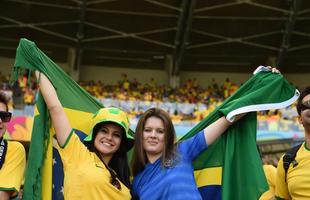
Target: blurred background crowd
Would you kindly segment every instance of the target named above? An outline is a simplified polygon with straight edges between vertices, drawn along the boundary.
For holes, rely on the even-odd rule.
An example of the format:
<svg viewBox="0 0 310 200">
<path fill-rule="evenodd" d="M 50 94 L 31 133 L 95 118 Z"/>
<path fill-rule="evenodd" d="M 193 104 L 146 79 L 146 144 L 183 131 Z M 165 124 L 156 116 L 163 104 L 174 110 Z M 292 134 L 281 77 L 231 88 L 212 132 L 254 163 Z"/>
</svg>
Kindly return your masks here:
<svg viewBox="0 0 310 200">
<path fill-rule="evenodd" d="M 175 124 L 180 124 L 189 126 L 193 126 L 204 118 L 226 99 L 238 89 L 240 86 L 232 82 L 227 78 L 222 84 L 218 84 L 213 78 L 212 84 L 203 88 L 195 79 L 191 80 L 187 80 L 185 84 L 178 88 L 173 89 L 165 85 L 161 85 L 157 84 L 156 80 L 152 79 L 147 84 L 142 84 L 135 79 L 129 80 L 126 74 L 123 74 L 121 79 L 114 85 L 105 84 L 104 81 L 100 81 L 78 82 L 82 87 L 92 95 L 96 97 L 103 105 L 107 107 L 112 106 L 119 107 L 128 112 L 130 117 L 133 121 L 138 118 L 146 110 L 151 107 L 159 107 L 167 111 L 172 118 Z M 19 79 L 18 83 L 11 85 L 8 78 L 0 74 L 0 78 L 1 90 L 11 99 L 10 104 L 10 108 L 25 115 L 31 116 L 33 113 L 37 88 L 36 80 L 26 74 Z M 302 129 L 298 122 L 297 113 L 293 104 L 289 107 L 284 109 L 261 112 L 258 115 L 258 129 L 261 130 L 278 131 L 276 130 L 287 131 L 293 130 L 297 131 Z"/>
</svg>

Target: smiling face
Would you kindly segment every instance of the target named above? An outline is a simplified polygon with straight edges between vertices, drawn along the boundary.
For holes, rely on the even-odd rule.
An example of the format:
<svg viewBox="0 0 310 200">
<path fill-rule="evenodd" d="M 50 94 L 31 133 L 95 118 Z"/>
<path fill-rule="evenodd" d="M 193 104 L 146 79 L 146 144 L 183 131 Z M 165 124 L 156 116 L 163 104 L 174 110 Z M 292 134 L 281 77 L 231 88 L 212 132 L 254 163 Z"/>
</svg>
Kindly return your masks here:
<svg viewBox="0 0 310 200">
<path fill-rule="evenodd" d="M 7 124 L 7 122 L 3 122 L 1 118 L 0 119 L 0 138 L 2 138 L 6 130 Z M 0 102 L 0 111 L 7 111 L 7 108 L 5 104 Z"/>
<path fill-rule="evenodd" d="M 143 147 L 150 162 L 153 162 L 157 160 L 162 154 L 164 150 L 165 142 L 164 143 L 165 137 L 165 130 L 163 121 L 159 118 L 158 118 L 154 116 L 150 117 L 146 120 L 143 132 Z"/>
<path fill-rule="evenodd" d="M 98 130 L 96 136 L 94 140 L 94 146 L 98 151 L 103 158 L 104 156 L 104 159 L 111 158 L 114 154 L 120 147 L 121 142 L 122 138 L 122 133 L 123 129 L 118 125 L 113 123 L 104 123 Z"/>
</svg>

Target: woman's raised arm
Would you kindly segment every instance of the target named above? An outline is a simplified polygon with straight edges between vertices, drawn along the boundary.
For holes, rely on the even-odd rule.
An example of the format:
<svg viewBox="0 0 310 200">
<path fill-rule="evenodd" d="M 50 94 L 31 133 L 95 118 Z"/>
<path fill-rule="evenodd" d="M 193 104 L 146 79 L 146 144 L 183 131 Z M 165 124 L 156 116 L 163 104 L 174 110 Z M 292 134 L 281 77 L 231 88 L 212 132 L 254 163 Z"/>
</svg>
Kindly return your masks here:
<svg viewBox="0 0 310 200">
<path fill-rule="evenodd" d="M 37 71 L 36 72 L 36 76 L 39 81 L 39 84 L 40 90 L 44 99 L 46 103 L 51 116 L 53 126 L 55 130 L 57 139 L 59 145 L 62 146 L 64 145 L 70 133 L 72 128 L 71 127 L 69 121 L 59 100 L 55 89 L 48 78 L 43 74 Z"/>
</svg>

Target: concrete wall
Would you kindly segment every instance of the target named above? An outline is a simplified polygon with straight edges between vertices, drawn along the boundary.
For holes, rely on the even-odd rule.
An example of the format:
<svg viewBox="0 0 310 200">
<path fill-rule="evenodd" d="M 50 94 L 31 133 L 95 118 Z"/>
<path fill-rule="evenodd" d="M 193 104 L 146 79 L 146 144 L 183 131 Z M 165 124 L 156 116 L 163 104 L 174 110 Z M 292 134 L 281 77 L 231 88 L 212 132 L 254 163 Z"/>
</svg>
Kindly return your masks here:
<svg viewBox="0 0 310 200">
<path fill-rule="evenodd" d="M 5 75 L 6 75 L 10 74 L 12 70 L 12 66 L 14 65 L 14 60 L 9 58 L 0 57 L 0 72 Z"/>
<path fill-rule="evenodd" d="M 129 80 L 133 80 L 135 77 L 139 82 L 144 83 L 149 83 L 152 77 L 156 80 L 158 84 L 163 84 L 167 85 L 168 83 L 168 76 L 164 70 L 155 70 L 141 69 L 137 69 L 119 68 L 115 67 L 93 66 L 82 66 L 80 70 L 80 80 L 84 81 L 87 80 L 100 80 L 104 83 L 110 84 L 114 84 L 118 82 L 116 81 L 122 80 L 122 74 L 126 73 Z"/>
<path fill-rule="evenodd" d="M 13 66 L 14 66 L 14 62 L 15 60 L 10 58 L 0 57 L 0 72 L 3 74 L 7 75 L 11 74 Z M 69 70 L 69 67 L 67 63 L 56 63 L 66 72 L 70 71 Z"/>
<path fill-rule="evenodd" d="M 310 86 L 310 73 L 306 74 L 284 74 L 284 75 L 288 81 L 289 81 L 295 85 L 301 88 L 305 88 L 306 86 Z"/>
<path fill-rule="evenodd" d="M 240 84 L 244 82 L 250 78 L 252 74 L 251 73 L 245 74 L 239 73 L 241 74 L 235 73 L 220 73 L 202 72 L 183 72 L 180 74 L 181 78 L 181 83 L 183 83 L 187 81 L 188 79 L 192 79 L 196 78 L 198 82 L 199 85 L 204 88 L 212 84 L 212 79 L 215 79 L 215 83 L 216 82 L 220 84 L 224 83 L 227 77 L 228 79 L 229 77 L 230 81 L 235 83 Z"/>
<path fill-rule="evenodd" d="M 186 73 L 181 73 L 181 83 L 184 83 L 187 79 L 191 79 L 195 78 L 198 80 L 198 84 L 202 86 L 202 87 L 206 87 L 212 83 L 212 79 L 214 78 L 216 82 L 220 84 L 224 82 L 226 78 L 229 78 L 231 82 L 233 82 L 239 84 L 243 83 L 247 80 L 252 76 L 252 73 L 239 73 L 241 74 L 235 73 L 220 73 L 200 72 L 184 72 Z M 305 88 L 306 86 L 310 86 L 310 73 L 306 74 L 284 74 L 287 80 L 296 86 L 300 88 Z"/>
</svg>

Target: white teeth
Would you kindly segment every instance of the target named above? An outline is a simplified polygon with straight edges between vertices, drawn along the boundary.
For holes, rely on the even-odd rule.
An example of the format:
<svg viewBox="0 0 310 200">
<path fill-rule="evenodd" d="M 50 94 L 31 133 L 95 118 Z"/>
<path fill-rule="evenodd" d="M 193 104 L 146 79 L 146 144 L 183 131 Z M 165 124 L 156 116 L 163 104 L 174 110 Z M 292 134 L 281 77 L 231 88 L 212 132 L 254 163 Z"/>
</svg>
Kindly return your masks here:
<svg viewBox="0 0 310 200">
<path fill-rule="evenodd" d="M 111 144 L 104 142 L 101 143 L 107 146 L 113 146 Z"/>
<path fill-rule="evenodd" d="M 156 145 L 157 143 L 158 142 L 153 142 L 151 141 L 147 143 L 150 143 L 148 144 Z"/>
</svg>

